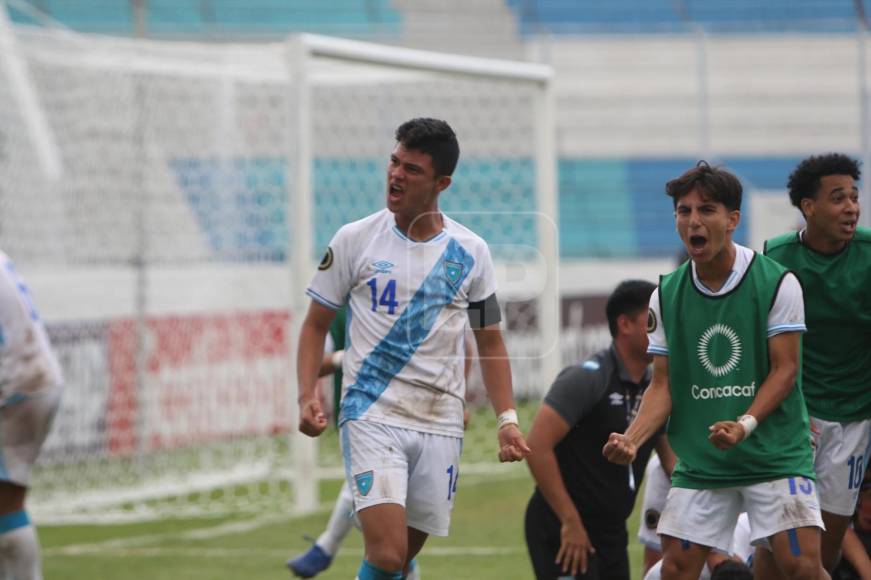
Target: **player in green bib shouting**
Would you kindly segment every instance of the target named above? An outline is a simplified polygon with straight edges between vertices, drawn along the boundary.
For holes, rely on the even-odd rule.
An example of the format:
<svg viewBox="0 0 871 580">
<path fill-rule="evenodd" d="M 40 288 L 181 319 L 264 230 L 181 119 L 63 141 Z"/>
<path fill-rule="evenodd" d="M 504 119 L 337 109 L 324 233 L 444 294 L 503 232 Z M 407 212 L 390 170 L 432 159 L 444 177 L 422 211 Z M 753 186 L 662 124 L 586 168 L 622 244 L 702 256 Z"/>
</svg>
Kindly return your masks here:
<svg viewBox="0 0 871 580">
<path fill-rule="evenodd" d="M 868 457 L 867 447 L 871 430 L 871 230 L 858 226 L 860 210 L 857 183 L 860 176 L 859 162 L 843 154 L 833 153 L 807 158 L 797 165 L 788 182 L 790 200 L 805 216 L 806 228 L 766 241 L 765 254 L 797 273 L 805 295 L 807 332 L 803 339 L 803 391 L 806 399 L 816 446 L 815 463 L 820 504 L 826 529 L 822 537 L 822 561 L 830 572 L 837 565 L 842 540 L 855 508 Z"/>
<path fill-rule="evenodd" d="M 609 460 L 623 465 L 634 461 L 636 450 L 668 420 L 667 435 L 678 457 L 670 490 L 658 527 L 663 547 L 662 579 L 697 579 L 711 548 L 727 552 L 739 512 L 748 512 L 752 544 L 770 549 L 779 572 L 788 579 L 828 579 L 820 560 L 821 517 L 815 485 L 808 415 L 801 389 L 800 338 L 805 329 L 802 290 L 795 275 L 773 260 L 733 242 L 733 234 L 740 220 L 742 185 L 729 171 L 702 162 L 667 184 L 666 192 L 674 201 L 676 228 L 691 259 L 663 278 L 651 298 L 648 326 L 650 353 L 654 355 L 654 374 L 637 416 L 624 434 L 613 433 L 602 451 Z"/>
</svg>

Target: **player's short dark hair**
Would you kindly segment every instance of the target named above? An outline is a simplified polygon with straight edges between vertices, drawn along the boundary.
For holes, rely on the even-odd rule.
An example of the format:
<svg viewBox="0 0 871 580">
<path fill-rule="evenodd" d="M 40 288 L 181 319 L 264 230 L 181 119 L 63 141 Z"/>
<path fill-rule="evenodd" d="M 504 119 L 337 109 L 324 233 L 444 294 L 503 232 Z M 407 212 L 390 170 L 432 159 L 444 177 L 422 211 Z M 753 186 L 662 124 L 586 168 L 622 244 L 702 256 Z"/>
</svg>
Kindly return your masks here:
<svg viewBox="0 0 871 580">
<path fill-rule="evenodd" d="M 610 332 L 612 337 L 617 337 L 617 320 L 621 314 L 632 315 L 648 310 L 651 295 L 656 286 L 648 281 L 640 280 L 625 280 L 618 285 L 608 298 L 605 309 Z"/>
<path fill-rule="evenodd" d="M 714 568 L 711 574 L 711 580 L 753 580 L 753 574 L 751 570 L 746 564 L 730 559 L 723 561 Z"/>
<path fill-rule="evenodd" d="M 801 209 L 801 199 L 806 198 L 815 199 L 820 186 L 821 178 L 830 175 L 848 175 L 858 182 L 861 175 L 860 162 L 844 154 L 838 153 L 827 153 L 827 154 L 811 156 L 801 161 L 789 176 L 787 185 L 791 202 L 795 207 Z"/>
<path fill-rule="evenodd" d="M 451 176 L 456 168 L 459 156 L 459 147 L 456 135 L 448 123 L 442 120 L 430 118 L 414 118 L 400 125 L 395 132 L 395 139 L 407 149 L 418 150 L 431 156 L 436 175 L 441 176 Z"/>
<path fill-rule="evenodd" d="M 734 174 L 719 166 L 711 166 L 707 161 L 701 160 L 696 166 L 686 171 L 679 177 L 667 182 L 665 190 L 667 195 L 672 197 L 675 209 L 681 198 L 688 194 L 694 189 L 698 189 L 707 197 L 726 206 L 729 211 L 740 210 L 741 206 L 743 189 L 740 181 Z"/>
</svg>

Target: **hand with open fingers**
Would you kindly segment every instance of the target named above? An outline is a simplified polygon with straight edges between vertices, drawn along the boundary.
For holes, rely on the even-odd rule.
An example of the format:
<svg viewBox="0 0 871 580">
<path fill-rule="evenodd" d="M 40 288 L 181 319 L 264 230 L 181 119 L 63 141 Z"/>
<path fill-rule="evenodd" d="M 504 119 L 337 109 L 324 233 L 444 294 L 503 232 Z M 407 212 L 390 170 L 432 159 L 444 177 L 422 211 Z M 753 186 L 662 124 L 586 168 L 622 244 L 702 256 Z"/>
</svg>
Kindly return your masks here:
<svg viewBox="0 0 871 580">
<path fill-rule="evenodd" d="M 299 431 L 313 438 L 319 436 L 327 427 L 327 419 L 317 398 L 311 398 L 299 402 L 300 408 Z"/>
<path fill-rule="evenodd" d="M 709 427 L 710 432 L 709 439 L 715 447 L 721 450 L 726 450 L 732 447 L 744 439 L 745 433 L 744 427 L 739 423 L 735 421 L 718 421 Z"/>
<path fill-rule="evenodd" d="M 595 549 L 591 543 L 587 532 L 582 523 L 578 518 L 561 523 L 561 543 L 559 551 L 554 562 L 561 567 L 563 574 L 567 574 L 573 577 L 577 575 L 579 571 L 583 574 L 587 572 L 589 556 L 595 553 Z"/>
<path fill-rule="evenodd" d="M 499 448 L 499 458 L 500 462 L 514 462 L 523 460 L 531 451 L 526 442 L 522 433 L 517 425 L 513 424 L 507 424 L 498 431 Z"/>
<path fill-rule="evenodd" d="M 617 433 L 611 433 L 608 440 L 603 448 L 603 453 L 604 457 L 613 463 L 623 465 L 629 465 L 634 461 L 637 450 L 636 446 L 623 434 Z"/>
</svg>

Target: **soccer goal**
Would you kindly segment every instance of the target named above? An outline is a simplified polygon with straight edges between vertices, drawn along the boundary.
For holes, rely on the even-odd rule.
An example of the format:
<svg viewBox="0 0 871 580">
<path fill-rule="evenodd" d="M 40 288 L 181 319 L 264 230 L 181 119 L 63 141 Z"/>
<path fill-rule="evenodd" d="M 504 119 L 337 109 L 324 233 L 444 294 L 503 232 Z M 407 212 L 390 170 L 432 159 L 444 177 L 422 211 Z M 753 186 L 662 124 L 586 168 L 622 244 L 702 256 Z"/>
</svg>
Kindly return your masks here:
<svg viewBox="0 0 871 580">
<path fill-rule="evenodd" d="M 338 227 L 383 207 L 386 164 L 397 124 L 416 116 L 445 117 L 457 131 L 463 153 L 452 187 L 442 195 L 442 210 L 482 235 L 491 245 L 501 280 L 508 343 L 519 396 L 535 397 L 559 369 L 555 158 L 550 69 L 539 65 L 454 56 L 306 35 L 271 44 L 225 45 L 120 39 L 17 26 L 0 29 L 0 62 L 0 246 L 16 260 L 46 323 L 63 366 L 67 385 L 64 401 L 34 477 L 29 507 L 41 521 L 115 516 L 136 518 L 315 508 L 318 479 L 340 474 L 335 438 L 319 443 L 296 433 L 295 339 L 307 301 L 303 291 L 330 237 Z"/>
</svg>

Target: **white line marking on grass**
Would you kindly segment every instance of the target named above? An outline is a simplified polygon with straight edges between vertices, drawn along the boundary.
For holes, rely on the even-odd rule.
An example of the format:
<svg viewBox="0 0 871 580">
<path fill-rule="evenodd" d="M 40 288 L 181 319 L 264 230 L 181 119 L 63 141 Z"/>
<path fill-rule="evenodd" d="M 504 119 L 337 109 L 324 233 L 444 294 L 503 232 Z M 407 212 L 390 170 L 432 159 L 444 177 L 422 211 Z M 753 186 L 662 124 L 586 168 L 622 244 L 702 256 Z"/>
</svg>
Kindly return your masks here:
<svg viewBox="0 0 871 580">
<path fill-rule="evenodd" d="M 95 555 L 110 557 L 162 557 L 166 556 L 200 558 L 237 558 L 254 556 L 275 559 L 282 559 L 288 557 L 288 550 L 245 548 L 210 548 L 150 547 L 108 547 L 104 544 L 83 545 L 52 548 L 43 550 L 44 554 L 49 557 Z M 526 549 L 507 547 L 475 546 L 453 546 L 424 548 L 421 557 L 455 557 L 460 556 L 483 557 L 502 556 L 526 553 Z M 351 548 L 339 552 L 336 557 L 360 559 L 360 548 Z"/>
<path fill-rule="evenodd" d="M 298 514 L 288 513 L 278 515 L 272 514 L 261 516 L 247 520 L 227 522 L 222 524 L 192 529 L 181 532 L 166 532 L 141 535 L 83 544 L 76 544 L 54 548 L 68 555 L 92 553 L 107 550 L 120 550 L 145 546 L 151 544 L 166 541 L 191 540 L 200 540 L 211 539 L 228 535 L 245 533 L 265 526 L 287 522 L 300 516 Z M 332 508 L 332 504 L 324 504 L 317 510 L 308 515 L 315 515 L 328 511 Z"/>
<path fill-rule="evenodd" d="M 237 520 L 216 525 L 210 525 L 179 532 L 161 532 L 81 544 L 72 544 L 43 550 L 47 553 L 72 555 L 111 551 L 115 552 L 145 548 L 149 545 L 167 541 L 204 540 L 230 535 L 241 534 L 263 527 L 292 521 L 301 517 L 327 513 L 333 508 L 333 503 L 323 503 L 316 511 L 305 514 L 301 514 L 290 511 L 280 514 L 267 514 L 244 520 Z M 493 478 L 477 474 L 469 477 L 463 482 L 466 487 L 492 483 Z M 508 479 L 513 479 L 526 474 L 515 470 Z M 452 548 L 433 548 L 431 550 L 452 550 Z M 152 548 L 156 550 L 167 550 L 171 548 Z M 473 550 L 476 548 L 462 548 L 466 550 Z M 486 550 L 497 548 L 482 548 Z"/>
</svg>

